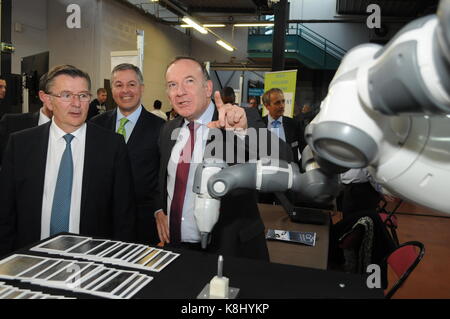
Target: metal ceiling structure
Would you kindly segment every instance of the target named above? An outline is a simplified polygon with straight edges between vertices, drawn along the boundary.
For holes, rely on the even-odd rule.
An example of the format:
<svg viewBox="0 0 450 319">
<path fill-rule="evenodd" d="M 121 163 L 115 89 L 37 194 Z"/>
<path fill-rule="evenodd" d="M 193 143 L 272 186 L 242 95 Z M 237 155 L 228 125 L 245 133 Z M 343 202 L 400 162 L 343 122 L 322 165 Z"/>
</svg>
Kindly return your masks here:
<svg viewBox="0 0 450 319">
<path fill-rule="evenodd" d="M 181 31 L 191 32 L 180 27 L 182 18 L 186 16 L 192 17 L 200 24 L 220 23 L 228 26 L 240 23 L 258 22 L 266 18 L 265 15 L 274 15 L 273 0 L 154 0 L 118 0 L 140 11 L 158 22 L 173 26 Z M 384 22 L 390 23 L 405 24 L 414 19 L 423 15 L 435 13 L 439 0 L 336 0 L 336 9 L 334 17 L 326 20 L 320 20 L 314 17 L 308 17 L 308 20 L 290 20 L 288 23 L 365 23 L 368 15 L 367 8 L 371 3 L 379 5 Z M 381 28 L 376 30 L 375 35 L 383 31 L 383 43 L 388 42 L 388 29 L 384 23 Z M 220 39 L 220 37 L 211 29 L 207 29 L 211 34 Z M 261 60 L 257 63 L 265 66 L 270 62 Z M 294 62 L 287 58 L 286 63 Z"/>
<path fill-rule="evenodd" d="M 336 5 L 336 13 L 340 15 L 367 15 L 367 7 L 371 4 L 376 4 L 380 6 L 383 17 L 390 17 L 409 18 L 413 19 L 417 17 L 437 12 L 436 11 L 439 0 L 337 0 Z"/>
<path fill-rule="evenodd" d="M 251 22 L 258 21 L 260 16 L 273 14 L 273 10 L 269 8 L 267 0 L 175 0 L 160 0 L 156 2 L 152 2 L 149 0 L 125 0 L 129 3 L 146 13 L 154 16 L 163 23 L 172 24 L 176 24 L 180 23 L 181 17 L 188 15 L 196 18 L 200 18 L 202 23 L 222 23 L 227 24 L 243 22 Z"/>
<path fill-rule="evenodd" d="M 123 0 L 121 1 L 127 3 L 137 8 L 144 13 L 152 16 L 160 22 L 175 25 L 179 24 L 182 16 L 188 15 L 200 19 L 202 24 L 213 23 L 232 24 L 236 23 L 255 22 L 261 19 L 261 16 L 268 15 L 273 15 L 273 8 L 269 5 L 270 1 L 266 0 L 160 0 L 154 2 L 150 0 Z M 376 4 L 380 6 L 382 15 L 391 21 L 397 20 L 400 22 L 405 22 L 424 15 L 435 13 L 439 0 L 336 0 L 336 19 L 328 20 L 317 20 L 311 17 L 304 21 L 296 20 L 291 22 L 320 23 L 363 22 L 367 14 L 367 8 L 369 4 Z"/>
</svg>

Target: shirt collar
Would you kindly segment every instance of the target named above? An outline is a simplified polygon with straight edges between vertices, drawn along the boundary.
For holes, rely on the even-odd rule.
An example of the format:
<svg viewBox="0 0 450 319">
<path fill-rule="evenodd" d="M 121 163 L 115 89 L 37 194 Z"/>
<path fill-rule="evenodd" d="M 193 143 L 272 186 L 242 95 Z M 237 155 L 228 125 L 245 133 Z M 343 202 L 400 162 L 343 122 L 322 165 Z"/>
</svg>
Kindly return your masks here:
<svg viewBox="0 0 450 319">
<path fill-rule="evenodd" d="M 39 111 L 39 118 L 38 123 L 43 124 L 44 124 L 50 121 L 50 118 L 46 115 L 43 113 L 42 108 Z"/>
<path fill-rule="evenodd" d="M 140 105 L 133 113 L 127 116 L 126 117 L 130 122 L 135 123 L 136 123 L 142 111 L 142 105 Z M 125 117 L 121 112 L 120 111 L 118 107 L 117 109 L 117 121 L 118 123 L 121 119 Z"/>
<path fill-rule="evenodd" d="M 56 139 L 56 140 L 61 139 L 62 139 L 67 133 L 60 128 L 56 124 L 53 120 L 50 127 L 51 132 Z M 76 138 L 80 138 L 81 135 L 85 132 L 86 128 L 86 123 L 82 123 L 84 124 L 79 128 L 70 134 L 74 136 Z"/>
<path fill-rule="evenodd" d="M 214 114 L 215 106 L 213 102 L 211 101 L 207 108 L 200 117 L 200 118 L 195 121 L 196 124 L 203 125 L 205 126 L 211 122 Z M 190 124 L 189 123 L 189 122 L 186 118 L 184 121 L 184 125 Z"/>
<path fill-rule="evenodd" d="M 275 121 L 270 115 L 269 113 L 268 116 L 268 123 L 270 124 L 274 121 Z M 283 116 L 281 116 L 277 119 L 282 125 L 283 121 Z"/>
</svg>

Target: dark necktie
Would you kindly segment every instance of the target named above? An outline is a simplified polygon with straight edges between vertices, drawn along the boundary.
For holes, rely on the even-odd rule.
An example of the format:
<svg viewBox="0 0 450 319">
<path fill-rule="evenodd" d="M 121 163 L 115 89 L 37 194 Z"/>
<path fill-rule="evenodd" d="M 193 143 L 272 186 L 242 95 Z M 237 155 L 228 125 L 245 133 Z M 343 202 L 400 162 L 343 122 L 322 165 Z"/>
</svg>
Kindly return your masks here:
<svg viewBox="0 0 450 319">
<path fill-rule="evenodd" d="M 171 243 L 179 243 L 181 240 L 181 224 L 182 214 L 189 172 L 190 164 L 195 142 L 195 127 L 194 122 L 190 122 L 188 126 L 190 134 L 189 138 L 184 147 L 180 155 L 180 159 L 177 167 L 175 183 L 173 195 L 170 210 L 170 239 Z"/>
<path fill-rule="evenodd" d="M 62 232 L 69 232 L 69 223 L 73 175 L 73 164 L 71 146 L 71 142 L 74 136 L 70 134 L 67 134 L 63 137 L 66 142 L 66 147 L 61 159 L 55 189 L 51 214 L 50 235 L 53 235 Z"/>
</svg>

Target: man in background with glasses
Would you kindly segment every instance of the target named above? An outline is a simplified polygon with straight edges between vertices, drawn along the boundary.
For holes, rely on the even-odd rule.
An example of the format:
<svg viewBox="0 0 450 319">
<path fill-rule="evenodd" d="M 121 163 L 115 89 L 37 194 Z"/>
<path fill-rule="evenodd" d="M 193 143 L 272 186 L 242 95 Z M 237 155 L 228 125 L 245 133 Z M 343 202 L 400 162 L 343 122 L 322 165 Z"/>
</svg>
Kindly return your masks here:
<svg viewBox="0 0 450 319">
<path fill-rule="evenodd" d="M 135 210 L 134 195 L 129 158 L 123 138 L 102 128 L 85 122 L 91 97 L 90 90 L 90 78 L 86 73 L 72 66 L 62 65 L 49 71 L 40 97 L 53 114 L 52 122 L 34 128 L 12 134 L 4 155 L 3 165 L 0 174 L 0 256 L 53 235 L 63 232 L 128 241 L 132 241 L 135 233 Z"/>
</svg>

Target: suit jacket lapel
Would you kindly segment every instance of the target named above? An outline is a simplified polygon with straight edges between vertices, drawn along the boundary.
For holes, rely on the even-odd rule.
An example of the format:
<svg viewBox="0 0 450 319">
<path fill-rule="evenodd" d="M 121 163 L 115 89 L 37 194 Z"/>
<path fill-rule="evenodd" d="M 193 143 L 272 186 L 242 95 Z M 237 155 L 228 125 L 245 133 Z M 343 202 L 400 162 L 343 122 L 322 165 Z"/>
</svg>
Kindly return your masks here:
<svg viewBox="0 0 450 319">
<path fill-rule="evenodd" d="M 33 170 L 36 175 L 33 179 L 36 183 L 35 187 L 36 191 L 37 189 L 36 194 L 30 194 L 30 200 L 34 200 L 33 206 L 40 209 L 33 210 L 37 213 L 33 218 L 34 222 L 40 227 L 33 227 L 33 229 L 36 229 L 35 237 L 39 239 L 41 235 L 40 228 L 42 217 L 42 209 L 41 211 L 43 197 L 45 178 L 45 174 L 47 158 L 48 147 L 49 139 L 49 133 L 51 122 L 48 122 L 42 126 L 36 145 L 34 145 L 35 153 L 32 157 L 33 161 L 30 161 L 30 165 L 35 165 Z"/>
<path fill-rule="evenodd" d="M 113 110 L 115 111 L 109 113 L 108 117 L 109 117 L 107 121 L 107 125 L 108 129 L 109 129 L 115 132 L 116 126 L 117 113 L 117 109 Z"/>
<path fill-rule="evenodd" d="M 144 107 L 142 107 L 141 113 L 136 123 L 131 135 L 130 135 L 127 143 L 128 145 L 129 146 L 136 142 L 137 141 L 137 136 L 143 136 L 139 133 L 144 129 L 145 125 L 145 117 L 148 115 L 145 113 L 148 113 Z"/>
<path fill-rule="evenodd" d="M 164 160 L 163 164 L 167 167 L 168 162 L 170 158 L 171 152 L 174 146 L 175 145 L 179 135 L 179 129 L 178 131 L 177 129 L 181 128 L 184 122 L 184 118 L 180 116 L 167 124 L 171 126 L 169 128 L 166 132 L 166 136 L 161 140 L 166 143 L 168 144 L 164 145 L 161 145 L 162 151 L 162 153 Z M 172 134 L 173 135 L 175 130 L 177 130 L 175 134 L 172 138 Z"/>
<path fill-rule="evenodd" d="M 295 132 L 293 132 L 293 128 L 288 124 L 291 124 L 287 122 L 290 120 L 286 120 L 287 118 L 288 117 L 283 116 L 283 126 L 285 134 L 286 140 L 287 143 L 291 144 L 291 143 L 295 138 L 294 136 Z"/>
<path fill-rule="evenodd" d="M 90 127 L 91 123 L 87 123 L 86 131 L 85 144 L 85 150 L 82 183 L 80 213 L 80 231 L 83 231 L 84 227 L 83 222 L 87 220 L 87 216 L 85 215 L 86 209 L 86 201 L 88 197 L 89 191 L 90 180 L 90 176 L 89 172 L 95 169 L 95 165 L 93 163 L 94 154 L 98 151 L 97 139 L 93 136 Z M 92 190 L 92 192 L 100 191 L 102 190 Z"/>
<path fill-rule="evenodd" d="M 268 116 L 266 116 L 262 118 L 264 123 L 265 123 L 266 128 L 268 125 Z"/>
<path fill-rule="evenodd" d="M 177 140 L 179 133 L 179 129 L 176 133 L 176 136 L 172 137 L 173 132 L 181 127 L 184 121 L 183 117 L 180 116 L 169 122 L 167 122 L 163 128 L 162 133 L 160 137 L 160 150 L 161 154 L 160 169 L 160 173 L 159 177 L 161 194 L 162 198 L 162 207 L 166 212 L 167 206 L 167 168 L 168 164 L 171 154 L 171 152 Z"/>
</svg>

